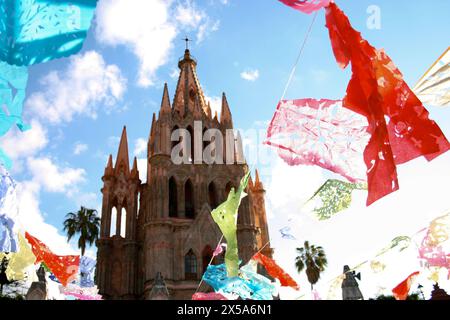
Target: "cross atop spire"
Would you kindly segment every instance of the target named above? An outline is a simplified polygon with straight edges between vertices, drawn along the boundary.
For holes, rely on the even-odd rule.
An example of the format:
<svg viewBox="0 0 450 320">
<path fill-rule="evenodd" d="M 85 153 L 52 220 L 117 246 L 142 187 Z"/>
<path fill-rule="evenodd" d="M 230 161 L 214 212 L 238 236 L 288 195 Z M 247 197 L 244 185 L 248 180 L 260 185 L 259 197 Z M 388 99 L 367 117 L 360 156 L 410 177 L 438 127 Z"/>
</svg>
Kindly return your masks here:
<svg viewBox="0 0 450 320">
<path fill-rule="evenodd" d="M 186 38 L 182 40 L 186 42 L 186 50 L 189 50 L 189 42 L 192 42 L 192 40 L 190 40 L 186 35 Z"/>
</svg>

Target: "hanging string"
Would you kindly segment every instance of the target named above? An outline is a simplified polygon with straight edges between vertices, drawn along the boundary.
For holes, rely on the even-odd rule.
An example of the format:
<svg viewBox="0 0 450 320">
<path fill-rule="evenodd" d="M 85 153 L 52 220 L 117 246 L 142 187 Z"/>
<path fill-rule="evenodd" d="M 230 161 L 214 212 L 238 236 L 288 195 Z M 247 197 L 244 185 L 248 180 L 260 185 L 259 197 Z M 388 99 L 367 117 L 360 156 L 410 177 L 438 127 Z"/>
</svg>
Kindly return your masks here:
<svg viewBox="0 0 450 320">
<path fill-rule="evenodd" d="M 306 34 L 302 44 L 298 55 L 296 60 L 289 77 L 282 96 L 280 100 L 280 101 L 284 100 L 286 94 L 288 89 L 289 88 L 296 70 L 303 53 L 304 50 L 309 38 L 318 13 L 318 11 L 316 11 L 314 15 L 311 23 Z"/>
</svg>

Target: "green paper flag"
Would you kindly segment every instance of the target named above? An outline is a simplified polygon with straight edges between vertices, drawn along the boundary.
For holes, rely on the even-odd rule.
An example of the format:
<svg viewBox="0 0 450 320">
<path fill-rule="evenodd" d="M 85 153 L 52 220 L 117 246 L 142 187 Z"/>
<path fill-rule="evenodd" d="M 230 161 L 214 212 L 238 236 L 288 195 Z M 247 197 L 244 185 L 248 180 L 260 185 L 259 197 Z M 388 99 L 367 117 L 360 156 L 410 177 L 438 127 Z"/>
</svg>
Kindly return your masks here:
<svg viewBox="0 0 450 320">
<path fill-rule="evenodd" d="M 350 183 L 334 179 L 330 179 L 325 182 L 307 202 L 307 203 L 314 200 L 315 204 L 313 211 L 318 217 L 320 221 L 330 219 L 333 215 L 350 207 L 352 200 L 352 192 L 355 190 L 366 190 L 367 186 L 366 183 Z"/>
<path fill-rule="evenodd" d="M 376 256 L 377 257 L 378 257 L 395 248 L 396 247 L 400 247 L 398 248 L 399 252 L 400 252 L 406 249 L 410 246 L 411 242 L 411 238 L 407 236 L 398 236 L 392 240 L 390 245 L 381 250 Z"/>
<path fill-rule="evenodd" d="M 244 191 L 248 184 L 250 173 L 249 171 L 242 179 L 236 193 L 233 187 L 231 190 L 226 201 L 221 204 L 211 212 L 212 217 L 219 227 L 223 234 L 227 242 L 227 249 L 225 255 L 225 261 L 228 277 L 234 277 L 238 276 L 239 270 L 239 263 L 237 239 L 237 222 L 238 210 L 242 199 L 247 195 Z"/>
</svg>

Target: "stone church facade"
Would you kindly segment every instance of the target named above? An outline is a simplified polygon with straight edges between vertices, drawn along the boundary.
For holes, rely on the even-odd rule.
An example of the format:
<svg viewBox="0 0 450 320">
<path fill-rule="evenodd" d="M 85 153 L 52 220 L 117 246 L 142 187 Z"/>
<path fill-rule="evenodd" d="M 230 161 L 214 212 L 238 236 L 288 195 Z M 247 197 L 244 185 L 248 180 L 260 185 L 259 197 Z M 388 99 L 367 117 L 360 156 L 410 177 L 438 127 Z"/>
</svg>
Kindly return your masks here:
<svg viewBox="0 0 450 320">
<path fill-rule="evenodd" d="M 197 63 L 188 50 L 179 62 L 180 73 L 173 104 L 170 100 L 166 84 L 158 117 L 154 113 L 148 144 L 146 183 L 140 181 L 136 157 L 130 167 L 126 127 L 123 131 L 116 160 L 110 155 L 103 177 L 103 195 L 100 237 L 97 242 L 98 252 L 96 279 L 100 294 L 106 299 L 190 299 L 197 289 L 203 274 L 222 235 L 210 214 L 211 210 L 226 199 L 230 189 L 239 185 L 240 180 L 249 169 L 244 160 L 240 162 L 236 150 L 227 151 L 235 156 L 233 164 L 188 163 L 177 165 L 172 162 L 171 154 L 174 144 L 171 140 L 171 133 L 180 127 L 192 132 L 195 121 L 201 121 L 204 132 L 209 129 L 219 129 L 225 137 L 225 131 L 233 128 L 232 116 L 225 94 L 223 95 L 221 115 L 212 114 L 210 104 L 206 101 L 196 73 Z M 238 239 L 240 259 L 245 263 L 264 245 L 262 253 L 272 257 L 272 250 L 269 244 L 269 235 L 264 201 L 265 191 L 256 171 L 255 181 L 251 180 L 247 189 L 248 197 L 244 198 L 241 204 L 238 217 Z M 213 263 L 222 263 L 223 257 L 214 258 Z M 208 291 L 208 286 L 203 284 L 200 289 Z M 165 292 L 161 295 L 155 296 L 155 292 Z"/>
</svg>

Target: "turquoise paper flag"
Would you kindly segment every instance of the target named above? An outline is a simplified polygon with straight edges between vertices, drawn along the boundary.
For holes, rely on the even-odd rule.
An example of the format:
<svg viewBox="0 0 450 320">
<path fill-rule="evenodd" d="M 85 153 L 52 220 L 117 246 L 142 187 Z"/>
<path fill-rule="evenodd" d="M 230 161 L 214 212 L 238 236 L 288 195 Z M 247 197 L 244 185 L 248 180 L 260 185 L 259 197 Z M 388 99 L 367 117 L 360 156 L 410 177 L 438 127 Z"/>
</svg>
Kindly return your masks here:
<svg viewBox="0 0 450 320">
<path fill-rule="evenodd" d="M 243 198 L 247 195 L 244 191 L 248 184 L 250 173 L 249 171 L 241 180 L 238 190 L 235 192 L 234 188 L 231 189 L 229 194 L 227 200 L 211 212 L 213 218 L 222 232 L 227 242 L 227 248 L 225 256 L 225 261 L 228 277 L 235 277 L 238 275 L 239 267 L 239 263 L 237 239 L 237 218 L 239 206 Z"/>
<path fill-rule="evenodd" d="M 28 77 L 28 71 L 27 67 L 22 67 L 12 66 L 4 62 L 0 61 L 0 137 L 6 134 L 14 124 L 22 131 L 29 129 L 29 127 L 23 123 L 22 116 L 22 108 L 25 97 L 25 93 Z M 2 163 L 8 168 L 10 168 L 12 163 L 8 156 L 0 148 L 0 163 Z"/>
<path fill-rule="evenodd" d="M 27 66 L 52 60 L 57 58 L 66 57 L 79 52 L 85 39 L 95 11 L 97 0 L 1 0 L 0 5 L 0 60 L 13 65 Z"/>
<path fill-rule="evenodd" d="M 275 285 L 267 278 L 256 273 L 251 266 L 245 266 L 241 268 L 241 277 L 227 277 L 227 267 L 223 264 L 219 265 L 209 265 L 202 279 L 207 283 L 218 293 L 232 294 L 240 296 L 242 299 L 261 300 L 273 300 L 273 294 L 275 291 Z"/>
</svg>

